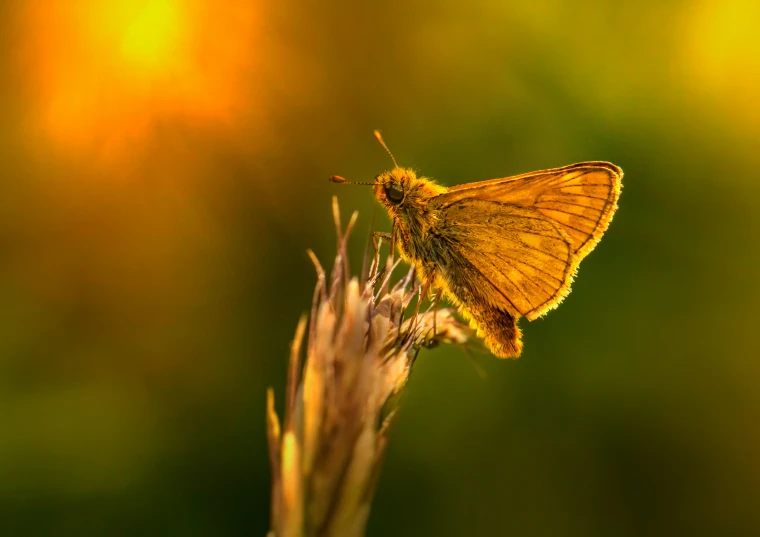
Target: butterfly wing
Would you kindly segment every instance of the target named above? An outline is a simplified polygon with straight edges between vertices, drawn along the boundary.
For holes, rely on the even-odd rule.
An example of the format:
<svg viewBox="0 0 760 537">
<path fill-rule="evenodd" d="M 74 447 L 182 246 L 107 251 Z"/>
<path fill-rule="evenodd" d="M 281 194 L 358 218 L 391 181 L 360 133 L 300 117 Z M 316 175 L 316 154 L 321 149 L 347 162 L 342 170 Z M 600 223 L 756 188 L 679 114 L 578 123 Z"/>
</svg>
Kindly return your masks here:
<svg viewBox="0 0 760 537">
<path fill-rule="evenodd" d="M 589 162 L 507 178 L 463 185 L 452 188 L 431 200 L 431 208 L 438 211 L 442 221 L 443 239 L 471 269 L 472 286 L 476 289 L 491 289 L 491 295 L 504 302 L 499 307 L 532 320 L 558 305 L 568 293 L 578 264 L 597 244 L 614 214 L 621 187 L 622 171 L 614 165 L 603 162 Z M 460 292 L 466 297 L 470 292 L 465 283 Z"/>
<path fill-rule="evenodd" d="M 446 279 L 447 288 L 465 304 L 472 307 L 482 303 L 487 303 L 516 317 L 523 315 L 533 319 L 557 303 L 569 289 L 573 268 L 573 248 L 571 240 L 559 225 L 544 217 L 534 209 L 503 204 L 489 200 L 467 199 L 458 202 L 445 211 L 445 224 L 441 240 L 445 240 L 459 271 L 453 271 L 443 262 L 442 278 Z M 466 273 L 464 281 L 451 281 L 451 275 Z"/>
<path fill-rule="evenodd" d="M 511 205 L 536 209 L 544 216 L 562 226 L 571 239 L 575 253 L 583 257 L 594 248 L 607 228 L 617 206 L 623 172 L 619 167 L 607 162 L 587 162 L 559 168 L 534 172 L 512 177 L 456 186 L 435 198 L 437 208 L 443 210 L 465 199 L 489 200 Z"/>
</svg>

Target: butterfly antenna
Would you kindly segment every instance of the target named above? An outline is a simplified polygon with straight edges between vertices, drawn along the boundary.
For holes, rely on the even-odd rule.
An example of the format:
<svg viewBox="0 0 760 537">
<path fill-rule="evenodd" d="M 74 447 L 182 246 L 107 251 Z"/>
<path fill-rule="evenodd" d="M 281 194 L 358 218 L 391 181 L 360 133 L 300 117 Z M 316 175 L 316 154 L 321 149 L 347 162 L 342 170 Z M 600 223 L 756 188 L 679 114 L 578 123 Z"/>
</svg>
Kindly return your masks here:
<svg viewBox="0 0 760 537">
<path fill-rule="evenodd" d="M 393 162 L 396 168 L 398 168 L 399 167 L 394 157 L 388 148 L 383 139 L 379 130 L 374 130 L 373 133 L 378 142 L 380 143 L 389 155 Z"/>
<path fill-rule="evenodd" d="M 374 186 L 374 183 L 364 182 L 355 182 L 347 181 L 344 177 L 333 175 L 328 179 L 332 182 L 342 184 L 347 184 L 367 186 Z"/>
</svg>

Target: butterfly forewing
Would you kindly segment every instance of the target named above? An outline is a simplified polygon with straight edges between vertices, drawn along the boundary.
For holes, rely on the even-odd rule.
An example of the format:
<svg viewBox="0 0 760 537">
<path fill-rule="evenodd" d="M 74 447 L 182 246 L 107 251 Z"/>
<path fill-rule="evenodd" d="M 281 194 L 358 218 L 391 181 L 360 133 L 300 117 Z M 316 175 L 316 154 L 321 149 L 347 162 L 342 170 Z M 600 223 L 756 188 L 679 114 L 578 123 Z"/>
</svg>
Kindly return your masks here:
<svg viewBox="0 0 760 537">
<path fill-rule="evenodd" d="M 563 226 L 572 240 L 576 252 L 583 256 L 593 248 L 607 227 L 615 210 L 620 187 L 621 171 L 604 167 L 585 167 L 566 175 L 561 174 L 549 179 L 535 201 L 535 205 L 542 213 Z"/>
<path fill-rule="evenodd" d="M 589 162 L 507 178 L 456 186 L 431 200 L 431 205 L 441 211 L 447 236 L 451 237 L 452 244 L 484 280 L 477 284 L 494 286 L 504 299 L 507 308 L 532 320 L 558 304 L 568 292 L 578 263 L 593 249 L 611 220 L 619 194 L 622 171 L 614 165 L 604 162 Z M 468 233 L 474 227 L 480 227 L 484 233 Z"/>
<path fill-rule="evenodd" d="M 533 207 L 552 220 L 562 226 L 572 240 L 574 251 L 584 255 L 590 251 L 606 229 L 616 208 L 617 199 L 619 195 L 622 172 L 618 167 L 606 162 L 588 162 L 506 178 L 460 185 L 452 188 L 434 200 L 439 207 L 444 208 L 464 199 L 486 199 L 524 207 Z"/>
</svg>

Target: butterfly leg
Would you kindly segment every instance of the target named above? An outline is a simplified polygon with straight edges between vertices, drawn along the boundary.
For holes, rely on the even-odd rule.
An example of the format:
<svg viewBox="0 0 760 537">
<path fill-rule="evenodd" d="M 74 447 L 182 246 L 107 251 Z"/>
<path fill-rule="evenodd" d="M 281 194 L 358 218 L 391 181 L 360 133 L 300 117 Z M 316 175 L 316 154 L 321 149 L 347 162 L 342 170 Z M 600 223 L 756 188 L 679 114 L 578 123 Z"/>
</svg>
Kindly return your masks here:
<svg viewBox="0 0 760 537">
<path fill-rule="evenodd" d="M 379 261 L 380 247 L 383 239 L 387 240 L 392 247 L 392 234 L 385 232 L 372 232 L 372 241 L 374 249 L 374 258 L 371 273 L 376 274 L 379 269 Z"/>
<path fill-rule="evenodd" d="M 418 273 L 422 282 L 422 286 L 413 317 L 417 317 L 422 303 L 428 296 L 433 283 L 435 280 L 435 269 L 434 265 L 423 267 Z M 435 304 L 437 305 L 437 298 Z"/>
<path fill-rule="evenodd" d="M 427 278 L 424 282 L 417 301 L 414 312 L 409 319 L 410 321 L 410 326 L 406 337 L 412 337 L 416 330 L 419 325 L 419 313 L 422 302 L 427 294 L 429 290 L 431 278 Z"/>
<path fill-rule="evenodd" d="M 436 324 L 437 320 L 438 305 L 443 291 L 440 287 L 436 293 L 434 300 L 433 315 L 433 339 L 435 339 L 437 332 Z"/>
<path fill-rule="evenodd" d="M 430 283 L 429 279 L 424 282 L 421 290 L 419 296 L 412 318 L 416 319 L 419 313 L 421 304 L 424 299 L 427 295 L 429 291 Z"/>
<path fill-rule="evenodd" d="M 443 290 L 439 288 L 436 292 L 435 296 L 433 300 L 433 306 L 432 310 L 433 314 L 433 325 L 431 329 L 429 329 L 425 335 L 425 341 L 424 345 L 429 348 L 432 348 L 437 346 L 439 342 L 436 338 L 437 336 L 437 318 L 438 306 Z M 430 336 L 428 340 L 428 335 Z"/>
</svg>

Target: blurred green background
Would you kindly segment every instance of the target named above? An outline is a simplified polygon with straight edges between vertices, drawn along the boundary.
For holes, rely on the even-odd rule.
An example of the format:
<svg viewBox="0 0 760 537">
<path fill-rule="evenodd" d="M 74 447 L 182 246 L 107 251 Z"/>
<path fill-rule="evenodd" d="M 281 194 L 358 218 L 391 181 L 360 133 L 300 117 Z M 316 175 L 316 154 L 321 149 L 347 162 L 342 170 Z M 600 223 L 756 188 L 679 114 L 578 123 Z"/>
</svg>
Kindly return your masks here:
<svg viewBox="0 0 760 537">
<path fill-rule="evenodd" d="M 620 209 L 600 246 L 583 263 L 572 294 L 559 309 L 534 324 L 523 321 L 525 352 L 517 362 L 478 357 L 488 376 L 483 380 L 457 348 L 422 353 L 393 437 L 368 529 L 368 536 L 468 535 L 585 536 L 760 535 L 760 343 L 758 338 L 760 169 L 760 6 L 751 0 L 522 2 L 307 2 L 259 0 L 218 4 L 203 0 L 53 0 L 47 3 L 16 0 L 2 4 L 0 92 L 2 179 L 0 198 L 0 535 L 64 536 L 135 535 L 229 536 L 264 535 L 268 527 L 269 480 L 263 410 L 267 385 L 283 396 L 288 346 L 299 315 L 309 308 L 315 276 L 304 251 L 311 247 L 327 265 L 335 252 L 329 201 L 337 193 L 345 213 L 358 208 L 357 263 L 375 210 L 377 230 L 390 228 L 368 189 L 328 184 L 330 173 L 365 182 L 392 164 L 370 133 L 381 128 L 397 160 L 448 186 L 589 160 L 611 160 L 626 171 Z"/>
</svg>

